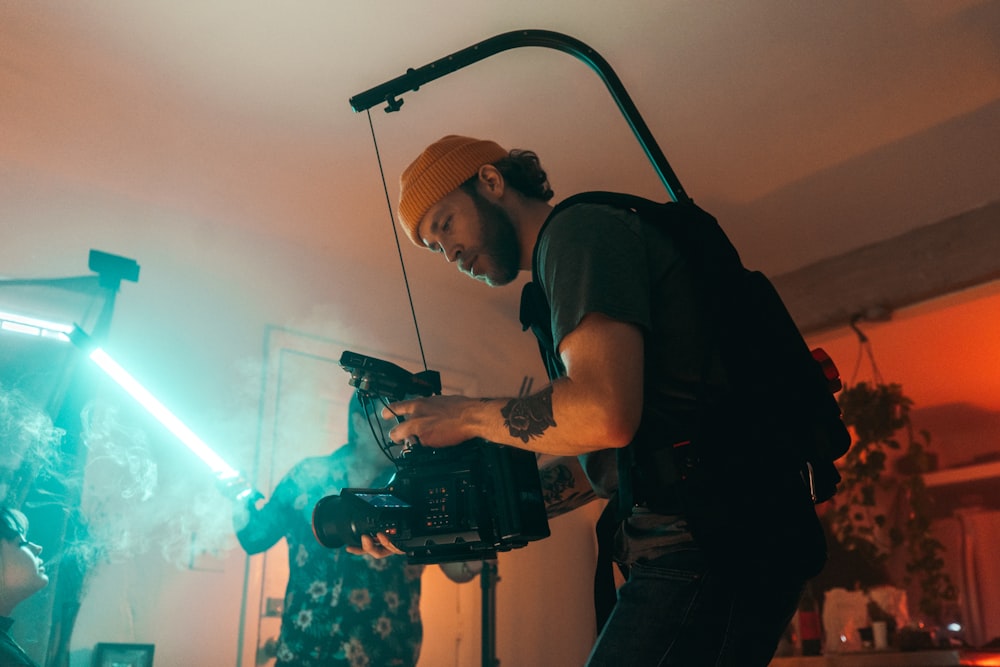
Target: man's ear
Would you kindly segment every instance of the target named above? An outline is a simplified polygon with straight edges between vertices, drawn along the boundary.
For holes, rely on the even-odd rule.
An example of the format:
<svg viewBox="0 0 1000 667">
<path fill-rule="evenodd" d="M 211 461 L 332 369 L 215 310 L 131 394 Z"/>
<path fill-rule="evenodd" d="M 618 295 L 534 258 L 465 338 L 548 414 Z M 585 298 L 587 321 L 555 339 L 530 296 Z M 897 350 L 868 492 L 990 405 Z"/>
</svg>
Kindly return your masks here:
<svg viewBox="0 0 1000 667">
<path fill-rule="evenodd" d="M 497 168 L 491 164 L 487 164 L 480 167 L 478 174 L 478 180 L 484 191 L 484 194 L 488 194 L 497 199 L 503 195 L 505 184 L 503 176 Z"/>
</svg>

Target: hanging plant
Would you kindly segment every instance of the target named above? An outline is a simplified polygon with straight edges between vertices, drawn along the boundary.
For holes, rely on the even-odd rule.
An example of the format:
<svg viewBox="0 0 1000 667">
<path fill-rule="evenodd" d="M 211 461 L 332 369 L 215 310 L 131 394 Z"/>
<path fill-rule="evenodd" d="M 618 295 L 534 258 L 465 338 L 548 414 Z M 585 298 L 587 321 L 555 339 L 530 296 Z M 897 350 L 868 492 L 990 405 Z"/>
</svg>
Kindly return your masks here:
<svg viewBox="0 0 1000 667">
<path fill-rule="evenodd" d="M 897 462 L 897 469 L 904 473 L 899 482 L 904 505 L 908 510 L 900 530 L 900 539 L 905 546 L 907 555 L 906 565 L 907 581 L 915 578 L 919 584 L 921 593 L 917 608 L 928 617 L 940 621 L 944 605 L 957 599 L 957 589 L 946 571 L 941 555 L 945 550 L 944 545 L 933 536 L 931 529 L 931 515 L 933 500 L 928 492 L 922 475 L 932 470 L 934 458 L 926 451 L 931 439 L 928 432 L 920 431 L 921 438 L 915 437 L 909 427 L 909 447 L 903 458 Z"/>
<path fill-rule="evenodd" d="M 925 430 L 915 434 L 910 417 L 911 400 L 903 392 L 900 384 L 870 383 L 862 382 L 842 390 L 839 400 L 845 422 L 854 432 L 855 440 L 841 464 L 842 485 L 833 509 L 828 517 L 830 532 L 842 549 L 852 555 L 854 561 L 870 568 L 868 583 L 884 577 L 888 558 L 899 549 L 905 550 L 906 558 L 904 583 L 919 582 L 921 594 L 916 608 L 929 619 L 939 620 L 944 603 L 956 600 L 957 592 L 944 568 L 942 554 L 944 547 L 931 533 L 932 500 L 923 481 L 923 474 L 932 469 L 933 458 L 927 450 L 931 438 Z M 891 460 L 895 461 L 895 471 L 888 468 Z"/>
</svg>

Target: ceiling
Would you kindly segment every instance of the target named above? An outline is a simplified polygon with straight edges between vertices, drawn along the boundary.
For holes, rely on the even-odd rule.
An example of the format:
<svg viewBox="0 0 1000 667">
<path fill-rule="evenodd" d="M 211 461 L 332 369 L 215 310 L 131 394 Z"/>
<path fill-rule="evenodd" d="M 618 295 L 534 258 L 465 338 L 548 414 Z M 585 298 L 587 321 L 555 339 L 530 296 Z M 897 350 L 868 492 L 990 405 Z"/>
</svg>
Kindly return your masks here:
<svg viewBox="0 0 1000 667">
<path fill-rule="evenodd" d="M 0 1 L 1 157 L 8 168 L 50 173 L 81 186 L 102 188 L 327 248 L 363 244 L 371 225 L 386 225 L 387 212 L 368 119 L 349 108 L 350 96 L 499 33 L 522 28 L 556 30 L 590 45 L 612 65 L 690 195 L 718 215 L 750 262 L 777 273 L 1000 199 L 1000 2 L 989 0 L 849 0 L 840 2 L 653 0 L 475 3 L 454 1 L 341 3 L 313 0 L 290 3 L 127 1 L 27 3 Z M 599 78 L 579 60 L 554 50 L 528 47 L 493 56 L 407 94 L 399 114 L 371 113 L 392 202 L 398 173 L 423 146 L 448 132 L 490 136 L 509 147 L 533 148 L 541 155 L 559 198 L 583 188 L 624 189 L 663 199 L 666 194 Z"/>
<path fill-rule="evenodd" d="M 503 32 L 521 29 L 555 30 L 590 45 L 613 67 L 689 195 L 719 218 L 749 265 L 777 275 L 1000 200 L 1000 0 L 755 0 L 751 1 L 657 0 L 473 3 L 459 0 L 273 3 L 236 1 L 110 0 L 65 3 L 0 1 L 0 273 L 18 277 L 63 275 L 102 224 L 99 212 L 50 202 L 54 192 L 96 192 L 132 203 L 136 221 L 112 230 L 129 252 L 129 235 L 160 245 L 135 256 L 144 264 L 185 244 L 185 258 L 207 260 L 235 249 L 214 247 L 222 229 L 322 257 L 324 266 L 352 267 L 362 283 L 399 268 L 387 202 L 396 202 L 398 174 L 425 145 L 450 132 L 489 137 L 510 148 L 534 149 L 547 169 L 558 199 L 584 189 L 624 190 L 664 200 L 666 192 L 603 83 L 583 62 L 563 52 L 531 46 L 505 51 L 406 93 L 399 113 L 354 112 L 347 101 L 362 91 Z M 517 296 L 457 279 L 453 267 L 403 243 L 410 280 L 433 302 L 452 307 L 437 294 L 474 295 L 475 306 L 509 314 Z M 189 237 L 174 239 L 160 211 L 180 212 L 195 223 Z M 40 210 L 65 217 L 59 228 L 43 226 Z M 299 283 L 330 279 L 304 269 Z"/>
</svg>

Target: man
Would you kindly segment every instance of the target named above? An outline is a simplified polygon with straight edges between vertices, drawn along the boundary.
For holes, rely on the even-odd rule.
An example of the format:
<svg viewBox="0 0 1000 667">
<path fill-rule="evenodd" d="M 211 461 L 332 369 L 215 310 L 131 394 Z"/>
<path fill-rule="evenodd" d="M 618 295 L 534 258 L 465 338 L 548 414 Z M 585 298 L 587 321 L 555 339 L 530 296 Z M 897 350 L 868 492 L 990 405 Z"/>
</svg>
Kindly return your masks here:
<svg viewBox="0 0 1000 667">
<path fill-rule="evenodd" d="M 288 544 L 289 572 L 276 663 L 279 667 L 334 667 L 339 665 L 404 666 L 413 667 L 417 662 L 423 636 L 419 609 L 421 566 L 409 565 L 402 556 L 382 561 L 341 548 L 328 549 L 319 544 L 312 530 L 312 510 L 318 501 L 347 487 L 375 488 L 385 486 L 395 469 L 378 444 L 388 426 L 368 412 L 355 393 L 349 408 L 348 442 L 328 456 L 306 458 L 294 466 L 277 485 L 270 500 L 258 509 L 255 502 L 260 496 L 234 506 L 234 526 L 239 542 L 249 555 L 266 551 L 284 537 Z M 470 581 L 477 573 L 481 563 L 451 563 L 441 568 L 453 581 Z"/>
<path fill-rule="evenodd" d="M 552 191 L 537 156 L 529 151 L 508 151 L 493 142 L 452 135 L 431 144 L 402 174 L 398 219 L 411 241 L 442 256 L 464 273 L 493 287 L 508 284 L 522 271 L 533 270 L 549 315 L 552 356 L 546 360 L 552 382 L 529 397 L 484 399 L 446 396 L 401 401 L 385 410 L 405 419 L 389 433 L 394 442 L 417 441 L 431 447 L 448 446 L 475 437 L 551 455 L 578 456 L 598 496 L 611 497 L 618 489 L 615 451 L 642 436 L 676 443 L 661 423 L 695 424 L 698 393 L 719 391 L 726 385 L 709 328 L 698 315 L 693 274 L 665 232 L 629 211 L 590 204 L 575 204 L 552 215 Z M 740 666 L 767 665 L 796 605 L 803 581 L 737 581 L 708 563 L 676 505 L 665 500 L 655 508 L 640 503 L 620 524 L 615 537 L 615 560 L 629 571 L 612 614 L 592 651 L 587 665 L 719 665 Z M 384 534 L 363 541 L 367 552 L 377 556 L 399 552 Z"/>
</svg>

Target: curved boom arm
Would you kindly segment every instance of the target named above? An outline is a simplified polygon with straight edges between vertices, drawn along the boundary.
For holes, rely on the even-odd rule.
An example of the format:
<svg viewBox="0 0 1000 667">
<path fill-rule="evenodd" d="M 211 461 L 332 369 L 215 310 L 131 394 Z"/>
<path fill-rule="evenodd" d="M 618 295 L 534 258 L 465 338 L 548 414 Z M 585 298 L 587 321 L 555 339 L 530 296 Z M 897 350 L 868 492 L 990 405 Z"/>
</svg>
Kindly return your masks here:
<svg viewBox="0 0 1000 667">
<path fill-rule="evenodd" d="M 498 35 L 446 56 L 417 69 L 408 69 L 406 73 L 354 96 L 349 101 L 354 111 L 363 111 L 383 102 L 387 104 L 385 112 L 398 111 L 404 102 L 396 97 L 408 91 L 417 91 L 420 86 L 502 51 L 525 46 L 548 47 L 571 54 L 587 64 L 601 77 L 654 167 L 672 199 L 677 202 L 690 200 L 617 75 L 603 57 L 583 42 L 558 32 L 543 30 L 519 30 Z"/>
</svg>

